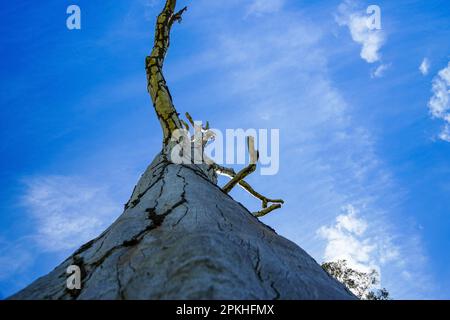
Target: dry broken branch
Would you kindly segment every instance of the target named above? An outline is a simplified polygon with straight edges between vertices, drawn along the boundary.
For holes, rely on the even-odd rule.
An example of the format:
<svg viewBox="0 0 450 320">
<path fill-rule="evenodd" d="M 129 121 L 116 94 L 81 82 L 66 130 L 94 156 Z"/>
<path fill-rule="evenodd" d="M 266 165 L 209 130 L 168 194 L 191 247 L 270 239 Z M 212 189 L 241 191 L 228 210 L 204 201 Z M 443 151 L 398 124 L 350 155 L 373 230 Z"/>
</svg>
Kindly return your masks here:
<svg viewBox="0 0 450 320">
<path fill-rule="evenodd" d="M 260 217 L 264 216 L 272 211 L 276 209 L 281 208 L 281 204 L 277 203 L 278 204 L 273 204 L 270 206 L 257 212 L 256 212 L 252 214 L 256 217 Z"/>
<path fill-rule="evenodd" d="M 146 57 L 146 67 L 148 87 L 148 92 L 150 93 L 155 110 L 163 131 L 163 145 L 167 145 L 174 130 L 181 129 L 183 125 L 174 106 L 173 101 L 162 71 L 165 57 L 170 44 L 170 32 L 174 21 L 181 21 L 182 15 L 186 8 L 174 13 L 176 5 L 176 0 L 167 0 L 164 8 L 157 19 L 154 44 L 151 54 Z"/>
<path fill-rule="evenodd" d="M 195 128 L 195 123 L 191 115 L 187 112 L 186 111 L 185 115 L 190 124 Z"/>
<path fill-rule="evenodd" d="M 184 121 L 185 120 L 180 119 L 181 122 L 187 131 L 191 130 L 190 129 L 189 125 Z"/>
<path fill-rule="evenodd" d="M 229 193 L 239 182 L 252 173 L 256 170 L 256 163 L 258 159 L 258 153 L 254 148 L 254 138 L 252 137 L 247 137 L 247 143 L 248 149 L 250 156 L 250 164 L 246 167 L 237 173 L 222 189 L 224 192 Z"/>
<path fill-rule="evenodd" d="M 182 19 L 182 15 L 186 10 L 187 12 L 187 7 L 184 7 L 184 8 L 180 10 L 171 17 L 171 19 L 170 23 L 173 24 L 173 22 L 177 21 L 177 22 L 181 23 Z"/>
<path fill-rule="evenodd" d="M 151 97 L 159 121 L 163 131 L 163 147 L 168 145 L 175 130 L 184 128 L 189 131 L 189 124 L 180 118 L 173 103 L 172 97 L 163 74 L 163 66 L 166 54 L 170 44 L 170 33 L 174 22 L 181 22 L 183 13 L 187 10 L 187 6 L 175 13 L 176 4 L 176 0 L 167 0 L 164 8 L 157 18 L 154 44 L 150 55 L 146 57 L 147 87 Z M 256 192 L 244 179 L 256 170 L 256 165 L 259 155 L 254 146 L 254 138 L 248 138 L 247 142 L 250 155 L 250 164 L 246 167 L 237 173 L 232 169 L 225 168 L 216 164 L 205 156 L 206 162 L 214 167 L 217 173 L 229 176 L 232 179 L 222 188 L 227 194 L 238 184 L 255 197 L 261 200 L 263 210 L 254 213 L 255 216 L 262 216 L 280 207 L 283 202 L 281 199 L 270 199 Z M 211 140 L 215 137 L 214 133 L 207 122 L 205 127 L 195 124 L 190 114 L 186 112 L 186 117 L 188 121 L 194 129 L 194 134 L 191 138 L 191 142 L 196 143 L 203 148 Z M 273 204 L 268 207 L 269 202 Z"/>
<path fill-rule="evenodd" d="M 271 199 L 264 196 L 259 193 L 252 188 L 244 179 L 246 177 L 250 174 L 255 171 L 259 155 L 254 146 L 254 137 L 248 137 L 247 141 L 250 155 L 250 164 L 244 169 L 237 173 L 231 168 L 227 168 L 214 163 L 213 165 L 216 173 L 226 176 L 230 177 L 232 179 L 221 189 L 225 192 L 228 193 L 238 184 L 245 190 L 255 197 L 261 200 L 263 210 L 253 213 L 254 216 L 259 217 L 263 216 L 276 209 L 280 208 L 284 201 L 281 199 Z M 272 205 L 268 207 L 268 203 L 272 203 Z"/>
<path fill-rule="evenodd" d="M 267 208 L 268 203 L 279 203 L 283 204 L 285 202 L 281 199 L 271 199 L 266 197 L 262 195 L 256 191 L 244 180 L 240 180 L 239 185 L 253 196 L 258 199 L 262 201 L 262 208 Z M 217 173 L 221 175 L 226 176 L 230 178 L 234 178 L 236 176 L 236 172 L 232 168 L 228 168 L 221 166 L 217 164 L 214 164 L 214 168 L 216 172 Z"/>
</svg>

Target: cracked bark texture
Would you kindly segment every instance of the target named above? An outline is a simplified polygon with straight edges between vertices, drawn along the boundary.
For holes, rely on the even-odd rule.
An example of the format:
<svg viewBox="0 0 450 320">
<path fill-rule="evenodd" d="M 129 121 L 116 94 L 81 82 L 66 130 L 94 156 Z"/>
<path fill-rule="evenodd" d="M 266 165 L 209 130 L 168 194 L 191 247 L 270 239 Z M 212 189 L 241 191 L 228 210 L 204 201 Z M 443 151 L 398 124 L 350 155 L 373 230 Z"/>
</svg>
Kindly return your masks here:
<svg viewBox="0 0 450 320">
<path fill-rule="evenodd" d="M 52 271 L 13 296 L 9 299 L 354 299 L 353 295 L 340 283 L 330 276 L 303 250 L 295 244 L 280 236 L 253 216 L 248 210 L 216 186 L 216 175 L 209 165 L 179 165 L 169 162 L 164 155 L 159 154 L 140 179 L 122 215 L 100 236 L 84 245 Z M 82 273 L 82 290 L 66 290 L 67 267 L 73 264 L 80 266 Z"/>
<path fill-rule="evenodd" d="M 176 0 L 167 0 L 162 13 L 158 16 L 153 50 L 146 60 L 148 87 L 156 113 L 163 129 L 163 150 L 146 170 L 136 186 L 121 216 L 100 236 L 84 245 L 52 271 L 11 297 L 9 299 L 352 299 L 356 298 L 343 285 L 330 276 L 301 248 L 277 234 L 251 214 L 248 210 L 217 186 L 216 166 L 212 165 L 178 165 L 167 160 L 171 150 L 170 138 L 173 132 L 182 126 L 162 72 L 164 60 L 169 44 L 170 28 L 175 21 L 180 21 L 185 8 L 175 13 Z M 82 276 L 82 287 L 79 291 L 66 289 L 67 269 L 69 265 L 79 265 Z M 231 184 L 238 183 L 263 202 L 266 212 L 284 201 L 267 199 L 255 191 L 244 181 L 234 179 Z M 223 168 L 231 176 L 249 172 L 237 173 Z M 267 202 L 278 202 L 268 208 Z"/>
</svg>

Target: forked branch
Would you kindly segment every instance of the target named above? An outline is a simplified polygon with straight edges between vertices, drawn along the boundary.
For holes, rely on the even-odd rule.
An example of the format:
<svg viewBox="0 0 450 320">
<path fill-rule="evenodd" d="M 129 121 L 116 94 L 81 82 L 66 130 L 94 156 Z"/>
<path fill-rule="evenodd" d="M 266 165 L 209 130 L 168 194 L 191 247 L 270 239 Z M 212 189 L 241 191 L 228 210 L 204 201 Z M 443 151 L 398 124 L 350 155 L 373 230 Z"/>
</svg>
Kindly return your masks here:
<svg viewBox="0 0 450 320">
<path fill-rule="evenodd" d="M 180 119 L 173 102 L 170 92 L 163 74 L 163 67 L 165 58 L 170 44 L 170 32 L 174 22 L 181 22 L 183 13 L 188 9 L 185 7 L 177 12 L 175 12 L 176 4 L 176 0 L 166 0 L 165 7 L 157 18 L 153 48 L 150 55 L 146 57 L 147 88 L 152 100 L 157 116 L 162 128 L 163 134 L 163 147 L 169 145 L 170 140 L 175 130 L 184 128 L 189 131 L 189 124 Z M 259 155 L 254 146 L 254 137 L 248 137 L 247 142 L 250 155 L 250 164 L 246 167 L 237 173 L 232 169 L 223 167 L 214 163 L 211 159 L 207 159 L 206 154 L 204 157 L 209 165 L 212 165 L 217 173 L 230 177 L 231 179 L 223 188 L 224 192 L 228 193 L 238 184 L 251 194 L 262 202 L 262 210 L 252 213 L 257 217 L 261 217 L 274 210 L 280 208 L 284 201 L 280 199 L 270 199 L 256 192 L 244 179 L 256 170 L 256 165 Z M 190 115 L 186 113 L 187 120 L 192 126 L 195 132 L 191 142 L 193 142 L 203 148 L 210 140 L 214 139 L 214 133 L 209 127 L 209 123 L 204 127 L 195 123 Z"/>
<path fill-rule="evenodd" d="M 237 173 L 222 189 L 224 192 L 228 193 L 241 181 L 256 170 L 256 163 L 258 160 L 259 156 L 257 151 L 255 150 L 254 145 L 254 138 L 252 137 L 247 137 L 247 143 L 248 149 L 250 156 L 250 164 L 246 167 Z"/>
<path fill-rule="evenodd" d="M 254 145 L 254 137 L 248 137 L 247 140 L 248 148 L 250 155 L 250 164 L 246 167 L 237 173 L 231 168 L 227 168 L 214 163 L 213 165 L 215 170 L 218 174 L 230 177 L 232 179 L 221 189 L 225 192 L 228 193 L 238 184 L 245 190 L 257 199 L 261 200 L 262 204 L 262 210 L 253 213 L 253 215 L 257 217 L 261 217 L 276 209 L 281 208 L 281 204 L 285 202 L 281 199 L 271 199 L 264 196 L 259 193 L 252 188 L 244 179 L 256 170 L 256 164 L 258 160 L 259 156 L 258 151 L 255 150 Z M 269 203 L 273 203 L 269 206 L 268 205 Z"/>
</svg>

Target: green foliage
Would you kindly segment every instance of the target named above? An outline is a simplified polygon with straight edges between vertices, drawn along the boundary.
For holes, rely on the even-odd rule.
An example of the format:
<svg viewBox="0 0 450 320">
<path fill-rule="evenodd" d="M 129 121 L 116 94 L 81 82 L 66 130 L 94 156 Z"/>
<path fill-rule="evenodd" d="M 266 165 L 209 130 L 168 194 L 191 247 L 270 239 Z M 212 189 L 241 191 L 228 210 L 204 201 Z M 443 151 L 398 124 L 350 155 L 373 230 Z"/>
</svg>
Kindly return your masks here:
<svg viewBox="0 0 450 320">
<path fill-rule="evenodd" d="M 369 292 L 366 296 L 366 300 L 391 300 L 390 295 L 386 288 L 382 288 L 382 289 L 373 290 Z"/>
<path fill-rule="evenodd" d="M 389 293 L 386 288 L 378 289 L 374 288 L 379 282 L 379 275 L 374 269 L 367 273 L 355 270 L 349 267 L 346 260 L 339 260 L 335 262 L 326 262 L 322 264 L 322 268 L 333 277 L 342 283 L 359 298 L 363 300 L 391 300 Z"/>
</svg>

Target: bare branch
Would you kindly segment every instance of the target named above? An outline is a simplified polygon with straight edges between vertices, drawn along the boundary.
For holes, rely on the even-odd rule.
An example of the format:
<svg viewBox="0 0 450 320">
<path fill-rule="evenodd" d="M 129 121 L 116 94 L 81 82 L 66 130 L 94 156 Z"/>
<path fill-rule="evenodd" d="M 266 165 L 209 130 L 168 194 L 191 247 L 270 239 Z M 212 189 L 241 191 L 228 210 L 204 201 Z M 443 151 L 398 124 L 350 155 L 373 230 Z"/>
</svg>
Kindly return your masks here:
<svg viewBox="0 0 450 320">
<path fill-rule="evenodd" d="M 151 97 L 155 110 L 163 131 L 163 144 L 167 146 L 174 130 L 181 129 L 183 125 L 174 106 L 172 98 L 162 71 L 165 57 L 170 44 L 170 32 L 174 21 L 180 22 L 183 14 L 187 7 L 174 14 L 176 4 L 176 0 L 167 0 L 164 8 L 157 19 L 154 44 L 151 54 L 146 57 L 147 87 Z"/>
<path fill-rule="evenodd" d="M 281 204 L 272 204 L 272 205 L 260 211 L 254 213 L 252 214 L 256 217 L 260 217 L 264 216 L 272 211 L 276 209 L 281 208 Z"/>
<path fill-rule="evenodd" d="M 180 119 L 181 122 L 187 131 L 191 130 L 190 129 L 189 125 L 184 121 L 185 120 Z"/>
<path fill-rule="evenodd" d="M 190 124 L 194 127 L 195 127 L 195 123 L 193 119 L 189 113 L 187 112 L 186 111 L 185 115 Z"/>
<path fill-rule="evenodd" d="M 254 142 L 254 137 L 249 137 L 251 136 L 247 137 L 247 143 L 248 149 L 250 156 L 250 164 L 256 164 L 259 158 L 259 152 L 255 149 Z"/>
<path fill-rule="evenodd" d="M 256 198 L 262 201 L 262 209 L 267 208 L 267 207 L 269 203 L 274 203 L 283 204 L 285 200 L 279 199 L 274 199 L 268 198 L 259 193 L 252 188 L 250 184 L 248 184 L 245 180 L 241 180 L 240 179 L 239 184 L 243 189 Z M 214 163 L 213 166 L 216 173 L 230 178 L 234 178 L 237 174 L 234 170 L 235 169 L 224 167 Z M 274 207 L 271 211 L 275 209 L 278 209 Z"/>
<path fill-rule="evenodd" d="M 187 12 L 187 7 L 185 7 L 173 15 L 171 19 L 171 23 L 173 24 L 173 22 L 177 21 L 179 23 L 183 22 L 182 21 L 182 15 L 186 10 Z"/>
<path fill-rule="evenodd" d="M 224 192 L 229 193 L 239 182 L 252 173 L 256 170 L 256 163 L 258 159 L 258 153 L 254 148 L 254 138 L 252 137 L 247 137 L 247 144 L 250 155 L 250 164 L 246 167 L 237 173 L 222 189 Z"/>
<path fill-rule="evenodd" d="M 242 180 L 240 183 L 241 186 L 252 195 L 262 201 L 262 208 L 267 208 L 268 203 L 276 203 L 283 204 L 284 202 L 284 200 L 280 199 L 271 199 L 264 196 L 254 190 L 246 181 Z"/>
<path fill-rule="evenodd" d="M 244 178 L 256 170 L 256 162 L 258 161 L 259 153 L 255 150 L 254 145 L 254 137 L 248 137 L 247 142 L 250 155 L 250 164 L 245 168 L 237 173 L 231 168 L 227 168 L 214 163 L 212 164 L 216 173 L 226 176 L 230 177 L 232 179 L 221 189 L 225 192 L 228 193 L 238 184 L 245 190 L 253 196 L 261 201 L 263 210 L 253 213 L 253 215 L 257 217 L 261 217 L 276 209 L 281 208 L 281 204 L 285 202 L 281 199 L 271 199 L 264 196 L 259 193 L 252 188 L 244 179 Z M 268 207 L 269 203 L 273 204 Z"/>
<path fill-rule="evenodd" d="M 163 132 L 163 146 L 168 145 L 172 135 L 175 130 L 184 128 L 189 131 L 189 124 L 180 119 L 175 107 L 168 87 L 162 71 L 164 62 L 170 43 L 170 32 L 174 21 L 181 22 L 183 13 L 187 10 L 187 6 L 175 13 L 176 4 L 176 0 L 166 0 L 165 6 L 157 19 L 154 44 L 151 54 L 146 57 L 147 86 L 158 118 L 160 122 Z M 262 216 L 276 209 L 280 208 L 284 201 L 280 199 L 270 199 L 256 192 L 244 179 L 256 170 L 256 165 L 260 154 L 255 150 L 253 137 L 247 137 L 247 143 L 250 156 L 250 161 L 249 165 L 237 173 L 232 169 L 225 168 L 218 165 L 211 160 L 206 162 L 213 166 L 217 173 L 229 176 L 232 179 L 222 188 L 227 194 L 238 184 L 253 196 L 261 200 L 263 210 L 255 213 L 255 216 Z M 214 133 L 211 129 L 208 121 L 205 127 L 196 125 L 189 113 L 186 112 L 186 117 L 188 121 L 192 126 L 195 132 L 201 131 L 201 139 L 194 134 L 191 140 L 195 143 L 197 138 L 203 147 L 215 137 Z M 273 204 L 268 207 L 269 202 Z"/>
<path fill-rule="evenodd" d="M 236 185 L 246 177 L 252 173 L 256 170 L 256 164 L 251 164 L 246 167 L 237 173 L 222 189 L 225 193 L 229 193 Z"/>
</svg>

